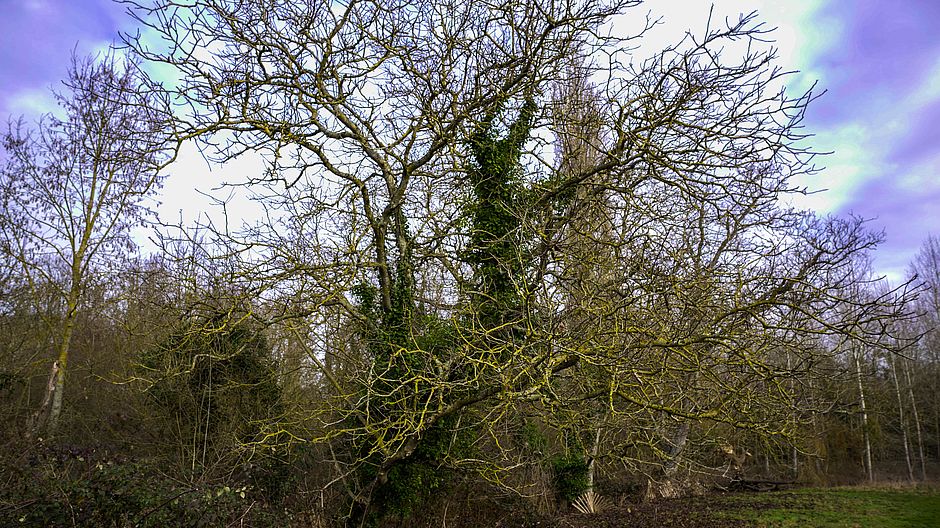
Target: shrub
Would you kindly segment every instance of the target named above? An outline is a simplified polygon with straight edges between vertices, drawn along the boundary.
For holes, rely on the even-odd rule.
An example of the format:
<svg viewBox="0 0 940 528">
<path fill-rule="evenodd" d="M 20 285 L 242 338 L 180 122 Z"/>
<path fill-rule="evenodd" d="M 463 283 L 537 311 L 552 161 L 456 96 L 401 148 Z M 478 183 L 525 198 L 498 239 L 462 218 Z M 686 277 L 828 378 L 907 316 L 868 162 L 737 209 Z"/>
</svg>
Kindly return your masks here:
<svg viewBox="0 0 940 528">
<path fill-rule="evenodd" d="M 142 376 L 152 382 L 145 392 L 152 404 L 173 427 L 168 429 L 178 435 L 175 441 L 184 446 L 189 442 L 196 442 L 198 448 L 187 451 L 203 453 L 201 462 L 229 458 L 229 465 L 236 463 L 229 457 L 240 445 L 257 440 L 265 425 L 276 420 L 282 411 L 281 389 L 276 379 L 277 367 L 271 356 L 271 349 L 261 329 L 247 320 L 233 322 L 222 315 L 183 325 L 163 342 L 142 355 L 140 363 Z"/>
<path fill-rule="evenodd" d="M 589 488 L 588 473 L 589 468 L 584 456 L 578 453 L 573 452 L 563 455 L 557 455 L 551 458 L 550 462 L 553 472 L 553 483 L 558 497 L 567 501 L 573 501 Z"/>
<path fill-rule="evenodd" d="M 224 526 L 240 520 L 251 526 L 283 526 L 284 515 L 276 511 L 251 487 L 223 484 L 187 485 L 162 475 L 157 465 L 140 461 L 110 459 L 90 449 L 41 447 L 29 457 L 4 462 L 2 470 L 5 475 L 0 491 L 0 526 L 85 527 L 203 527 Z"/>
</svg>

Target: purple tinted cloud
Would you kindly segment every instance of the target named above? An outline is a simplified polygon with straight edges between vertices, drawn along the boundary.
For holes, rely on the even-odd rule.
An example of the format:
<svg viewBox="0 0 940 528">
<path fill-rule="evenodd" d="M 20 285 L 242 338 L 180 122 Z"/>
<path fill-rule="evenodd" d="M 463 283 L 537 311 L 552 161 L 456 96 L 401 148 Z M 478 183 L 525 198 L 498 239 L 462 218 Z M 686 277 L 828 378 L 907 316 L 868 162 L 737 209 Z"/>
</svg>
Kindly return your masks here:
<svg viewBox="0 0 940 528">
<path fill-rule="evenodd" d="M 117 36 L 117 28 L 124 19 L 122 6 L 108 0 L 0 0 L 0 9 L 3 15 L 0 19 L 0 112 L 6 113 L 10 111 L 9 102 L 16 95 L 29 90 L 43 90 L 54 84 L 65 75 L 73 48 L 79 53 L 87 53 L 104 43 L 114 40 Z"/>
<path fill-rule="evenodd" d="M 937 32 L 937 25 L 940 21 L 940 3 L 936 0 L 898 0 L 891 2 L 880 0 L 863 0 L 848 2 L 831 0 L 818 15 L 837 20 L 843 31 L 829 48 L 822 51 L 816 58 L 814 67 L 826 72 L 825 87 L 831 92 L 820 101 L 813 115 L 822 122 L 848 120 L 871 104 L 884 104 L 883 98 L 892 99 L 897 93 L 906 91 L 919 84 L 930 71 L 940 53 L 940 39 Z"/>
<path fill-rule="evenodd" d="M 912 188 L 900 185 L 898 181 L 899 177 L 896 173 L 893 178 L 889 177 L 876 179 L 863 185 L 848 211 L 871 220 L 870 227 L 876 230 L 885 229 L 886 239 L 874 256 L 876 271 L 883 273 L 893 273 L 897 279 L 903 276 L 913 255 L 930 232 L 937 232 L 940 226 L 937 222 L 940 216 L 940 186 Z"/>
<path fill-rule="evenodd" d="M 940 119 L 940 99 L 931 100 L 915 96 L 934 72 L 940 59 L 940 40 L 936 29 L 940 23 L 940 0 L 900 0 L 893 2 L 874 0 L 842 1 L 830 0 L 818 13 L 842 29 L 825 50 L 818 50 L 809 67 L 820 75 L 820 84 L 829 91 L 810 110 L 807 124 L 821 136 L 837 138 L 840 127 L 851 125 L 866 131 L 858 146 L 870 154 L 872 164 L 857 164 L 858 185 L 836 213 L 853 213 L 872 220 L 871 228 L 886 231 L 886 240 L 875 256 L 876 271 L 901 278 L 909 261 L 929 232 L 940 228 L 940 141 L 936 126 Z"/>
<path fill-rule="evenodd" d="M 936 99 L 921 107 L 917 113 L 910 122 L 903 135 L 899 136 L 898 141 L 893 145 L 888 159 L 892 162 L 902 166 L 906 166 L 917 163 L 930 155 L 940 153 L 940 99 Z"/>
</svg>

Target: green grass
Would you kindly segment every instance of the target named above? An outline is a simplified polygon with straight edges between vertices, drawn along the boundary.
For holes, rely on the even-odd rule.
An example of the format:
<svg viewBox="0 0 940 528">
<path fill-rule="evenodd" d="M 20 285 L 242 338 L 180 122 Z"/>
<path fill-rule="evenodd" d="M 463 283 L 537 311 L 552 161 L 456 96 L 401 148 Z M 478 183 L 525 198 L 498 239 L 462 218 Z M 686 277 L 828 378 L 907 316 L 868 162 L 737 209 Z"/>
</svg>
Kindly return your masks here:
<svg viewBox="0 0 940 528">
<path fill-rule="evenodd" d="M 888 488 L 834 488 L 830 489 L 808 489 L 795 491 L 760 494 L 742 494 L 727 496 L 725 517 L 754 522 L 758 527 L 777 528 L 801 527 L 900 528 L 940 528 L 940 490 L 921 488 L 892 489 Z"/>
</svg>

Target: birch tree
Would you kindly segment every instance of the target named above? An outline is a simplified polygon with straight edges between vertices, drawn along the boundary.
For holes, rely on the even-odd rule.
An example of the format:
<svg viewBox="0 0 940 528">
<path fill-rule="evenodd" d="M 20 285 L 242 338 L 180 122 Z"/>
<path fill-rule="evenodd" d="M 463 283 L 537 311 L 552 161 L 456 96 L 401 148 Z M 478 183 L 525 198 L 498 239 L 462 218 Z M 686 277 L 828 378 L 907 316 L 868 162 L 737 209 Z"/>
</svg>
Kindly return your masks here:
<svg viewBox="0 0 940 528">
<path fill-rule="evenodd" d="M 857 384 L 859 400 L 859 405 L 862 422 L 862 429 L 864 446 L 863 455 L 863 468 L 870 483 L 874 481 L 874 475 L 872 463 L 872 452 L 869 423 L 868 408 L 866 403 L 865 388 L 863 382 L 862 366 L 860 356 L 860 352 L 857 346 L 852 346 L 851 351 L 854 367 L 855 380 Z"/>
</svg>

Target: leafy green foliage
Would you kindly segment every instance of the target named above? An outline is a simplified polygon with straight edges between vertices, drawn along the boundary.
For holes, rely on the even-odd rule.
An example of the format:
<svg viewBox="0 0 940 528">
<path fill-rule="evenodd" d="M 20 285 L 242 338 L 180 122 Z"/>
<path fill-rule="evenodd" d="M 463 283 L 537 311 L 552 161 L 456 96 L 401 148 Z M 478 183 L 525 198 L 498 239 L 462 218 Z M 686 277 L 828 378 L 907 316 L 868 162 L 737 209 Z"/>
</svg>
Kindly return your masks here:
<svg viewBox="0 0 940 528">
<path fill-rule="evenodd" d="M 412 456 L 395 465 L 389 470 L 387 483 L 379 488 L 373 500 L 373 504 L 382 515 L 393 514 L 407 517 L 414 514 L 436 494 L 447 490 L 456 477 L 455 470 L 446 466 L 445 462 L 448 457 L 460 458 L 471 454 L 471 448 L 474 437 L 472 431 L 458 430 L 456 416 L 448 416 L 441 420 L 425 432 Z"/>
<path fill-rule="evenodd" d="M 572 452 L 567 454 L 553 456 L 549 462 L 553 472 L 553 483 L 558 496 L 567 501 L 572 501 L 589 488 L 588 475 L 588 465 L 582 453 Z"/>
<path fill-rule="evenodd" d="M 456 430 L 460 412 L 433 419 L 424 430 L 387 430 L 390 424 L 410 424 L 415 402 L 428 402 L 440 397 L 449 402 L 468 394 L 451 391 L 441 396 L 434 393 L 435 387 L 428 383 L 427 369 L 447 361 L 457 350 L 458 335 L 473 332 L 461 332 L 457 325 L 463 323 L 421 313 L 416 309 L 413 264 L 405 243 L 397 253 L 387 300 L 380 302 L 380 290 L 368 282 L 358 285 L 350 291 L 363 318 L 357 331 L 373 364 L 360 401 L 369 408 L 360 415 L 384 428 L 386 437 L 408 436 L 415 444 L 412 452 L 388 465 L 374 444 L 375 440 L 366 435 L 359 437 L 350 447 L 354 459 L 364 460 L 357 479 L 361 490 L 369 489 L 372 522 L 389 514 L 410 515 L 445 484 L 452 474 L 446 468 L 446 459 L 465 455 L 475 432 L 466 429 Z M 469 246 L 463 259 L 474 268 L 477 283 L 470 295 L 470 324 L 483 326 L 487 333 L 518 320 L 523 304 L 523 297 L 517 284 L 524 270 L 519 251 L 521 243 L 521 221 L 517 210 L 525 194 L 519 171 L 519 160 L 530 129 L 536 107 L 532 100 L 527 100 L 506 133 L 501 133 L 497 122 L 503 113 L 502 104 L 493 109 L 468 142 L 473 158 L 467 172 L 473 198 L 464 214 L 470 221 Z M 398 238 L 407 238 L 405 219 L 397 218 Z M 513 339 L 512 330 L 500 331 L 497 339 Z M 458 378 L 463 374 L 456 368 L 449 376 Z M 472 384 L 465 384 L 463 391 L 472 391 Z"/>
<path fill-rule="evenodd" d="M 523 192 L 518 170 L 519 158 L 528 135 L 535 108 L 534 102 L 526 101 L 505 137 L 498 137 L 495 121 L 503 111 L 499 107 L 490 115 L 470 141 L 474 162 L 468 171 L 474 199 L 466 211 L 471 220 L 470 246 L 464 258 L 474 267 L 479 284 L 472 296 L 473 316 L 487 328 L 494 328 L 515 320 L 522 305 L 522 298 L 515 283 L 523 271 L 519 253 L 521 223 L 516 210 Z M 413 398 L 425 398 L 424 391 L 430 389 L 419 383 L 402 390 L 401 383 L 426 369 L 429 357 L 443 360 L 454 351 L 458 332 L 455 323 L 416 312 L 414 301 L 411 255 L 401 254 L 398 259 L 389 308 L 378 303 L 378 290 L 370 284 L 357 285 L 352 291 L 360 312 L 367 320 L 359 328 L 378 376 L 370 382 L 369 415 L 372 421 L 393 420 L 401 402 Z M 459 413 L 442 418 L 420 433 L 413 453 L 387 468 L 387 474 L 373 494 L 371 507 L 374 520 L 388 514 L 409 515 L 447 482 L 451 472 L 443 468 L 446 457 L 466 454 L 473 431 L 454 431 Z M 364 487 L 376 480 L 382 462 L 375 454 L 360 473 L 359 480 Z M 360 455 L 375 450 L 367 438 L 356 447 Z M 381 397 L 376 394 L 395 394 L 394 399 Z"/>
<path fill-rule="evenodd" d="M 512 321 L 521 307 L 522 300 L 516 282 L 522 277 L 523 261 L 519 251 L 523 244 L 519 212 L 525 193 L 525 188 L 519 178 L 519 162 L 523 147 L 528 139 L 536 107 L 534 101 L 530 99 L 523 104 L 515 121 L 509 125 L 505 137 L 500 137 L 496 121 L 502 113 L 502 106 L 486 117 L 470 141 L 473 163 L 468 173 L 474 199 L 466 212 L 471 219 L 470 242 L 465 259 L 474 267 L 477 282 L 476 303 L 479 317 L 484 327 L 493 328 Z"/>
<path fill-rule="evenodd" d="M 548 445 L 548 440 L 545 435 L 540 429 L 537 424 L 531 421 L 526 421 L 523 425 L 519 434 L 521 442 L 524 445 L 532 452 L 537 453 L 544 453 Z"/>
<path fill-rule="evenodd" d="M 18 373 L 12 372 L 0 371 L 0 397 L 6 397 L 12 394 L 20 387 L 25 384 L 24 377 Z"/>
<path fill-rule="evenodd" d="M 453 351 L 456 338 L 454 325 L 439 318 L 415 314 L 411 295 L 397 287 L 393 292 L 392 309 L 384 311 L 377 304 L 377 289 L 368 285 L 359 285 L 353 291 L 361 313 L 370 318 L 359 330 L 365 340 L 376 372 L 381 373 L 379 379 L 373 381 L 369 415 L 374 422 L 394 419 L 401 403 L 394 398 L 384 398 L 375 394 L 398 394 L 397 399 L 406 391 L 411 397 L 422 398 L 424 387 L 420 384 L 398 391 L 394 390 L 400 382 L 425 368 L 427 359 L 432 356 L 443 358 Z M 449 481 L 453 473 L 442 465 L 447 455 L 468 450 L 468 432 L 453 433 L 457 415 L 443 418 L 422 433 L 412 454 L 392 465 L 373 493 L 367 521 L 373 524 L 390 514 L 405 516 L 413 514 Z M 362 468 L 358 476 L 360 485 L 365 486 L 376 480 L 382 461 L 374 454 Z M 361 456 L 373 448 L 371 440 L 366 438 L 355 447 Z"/>
</svg>

